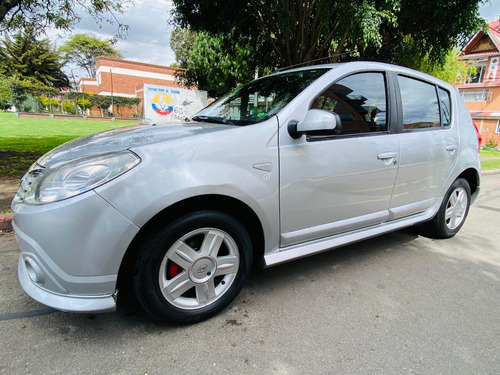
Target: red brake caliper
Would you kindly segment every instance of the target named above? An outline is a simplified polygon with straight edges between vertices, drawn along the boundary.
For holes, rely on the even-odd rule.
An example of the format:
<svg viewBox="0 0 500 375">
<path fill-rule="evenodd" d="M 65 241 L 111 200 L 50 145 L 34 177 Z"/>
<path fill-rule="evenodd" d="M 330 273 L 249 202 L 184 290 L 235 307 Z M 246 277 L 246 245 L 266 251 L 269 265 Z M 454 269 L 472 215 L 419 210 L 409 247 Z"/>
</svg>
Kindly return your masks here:
<svg viewBox="0 0 500 375">
<path fill-rule="evenodd" d="M 175 277 L 180 274 L 183 270 L 183 268 L 176 263 L 171 261 L 170 261 L 168 265 L 167 274 L 167 278 L 170 279 L 174 278 Z"/>
</svg>

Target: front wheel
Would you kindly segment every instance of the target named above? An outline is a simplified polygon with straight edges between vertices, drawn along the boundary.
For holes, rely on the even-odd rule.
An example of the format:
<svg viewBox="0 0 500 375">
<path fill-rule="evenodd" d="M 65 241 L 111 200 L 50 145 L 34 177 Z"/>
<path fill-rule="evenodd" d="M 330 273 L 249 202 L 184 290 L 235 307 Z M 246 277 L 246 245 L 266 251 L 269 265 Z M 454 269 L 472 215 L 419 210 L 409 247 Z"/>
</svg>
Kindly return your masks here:
<svg viewBox="0 0 500 375">
<path fill-rule="evenodd" d="M 134 277 L 134 289 L 140 305 L 155 319 L 179 324 L 192 323 L 203 320 L 217 313 L 230 304 L 242 288 L 248 276 L 251 267 L 252 253 L 251 240 L 246 230 L 238 220 L 224 213 L 216 211 L 200 211 L 183 216 L 162 229 L 145 242 L 136 262 Z"/>
<path fill-rule="evenodd" d="M 471 197 L 470 187 L 467 181 L 462 178 L 458 178 L 450 187 L 435 217 L 428 222 L 424 223 L 424 228 L 432 237 L 441 239 L 453 237 L 460 229 L 463 225 L 467 217 L 470 205 Z"/>
</svg>

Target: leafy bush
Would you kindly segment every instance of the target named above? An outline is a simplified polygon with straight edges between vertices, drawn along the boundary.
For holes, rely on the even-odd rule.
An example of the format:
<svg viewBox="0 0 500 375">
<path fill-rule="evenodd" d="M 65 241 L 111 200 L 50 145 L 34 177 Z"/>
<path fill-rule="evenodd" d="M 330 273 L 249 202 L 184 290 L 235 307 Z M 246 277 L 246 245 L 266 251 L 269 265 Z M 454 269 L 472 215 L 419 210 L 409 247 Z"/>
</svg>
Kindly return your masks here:
<svg viewBox="0 0 500 375">
<path fill-rule="evenodd" d="M 89 99 L 87 98 L 81 97 L 79 97 L 75 99 L 75 104 L 79 107 L 82 112 L 85 112 L 86 109 L 90 109 L 91 107 L 91 103 Z"/>
<path fill-rule="evenodd" d="M 65 100 L 63 100 L 61 105 L 62 107 L 63 112 L 68 113 L 66 114 L 71 114 L 73 115 L 77 113 L 77 110 L 75 105 L 73 102 Z"/>
<path fill-rule="evenodd" d="M 43 105 L 44 106 L 46 110 L 53 111 L 53 110 L 58 108 L 60 104 L 58 100 L 44 96 L 39 96 L 41 97 L 37 98 Z"/>
<path fill-rule="evenodd" d="M 493 140 L 489 140 L 491 141 L 487 142 L 485 146 L 489 148 L 496 148 L 498 144 L 497 143 L 497 142 L 492 139 Z"/>
</svg>

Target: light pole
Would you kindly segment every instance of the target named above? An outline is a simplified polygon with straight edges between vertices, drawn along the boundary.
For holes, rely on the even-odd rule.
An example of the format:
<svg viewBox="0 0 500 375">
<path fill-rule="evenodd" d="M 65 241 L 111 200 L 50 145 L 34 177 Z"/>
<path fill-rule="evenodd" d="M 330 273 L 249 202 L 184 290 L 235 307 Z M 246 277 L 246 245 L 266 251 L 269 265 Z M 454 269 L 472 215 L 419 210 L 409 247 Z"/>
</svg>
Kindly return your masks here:
<svg viewBox="0 0 500 375">
<path fill-rule="evenodd" d="M 113 64 L 110 68 L 110 75 L 111 93 L 111 112 L 114 118 L 114 114 L 113 97 L 113 75 L 112 71 L 114 67 L 114 65 Z"/>
</svg>

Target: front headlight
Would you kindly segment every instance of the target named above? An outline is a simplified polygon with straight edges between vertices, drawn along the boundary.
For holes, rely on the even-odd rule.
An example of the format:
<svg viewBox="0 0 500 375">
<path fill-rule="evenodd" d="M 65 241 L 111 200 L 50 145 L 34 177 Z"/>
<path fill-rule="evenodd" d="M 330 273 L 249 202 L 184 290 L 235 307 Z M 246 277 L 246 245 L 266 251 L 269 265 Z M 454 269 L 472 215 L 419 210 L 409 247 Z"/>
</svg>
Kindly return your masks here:
<svg viewBox="0 0 500 375">
<path fill-rule="evenodd" d="M 117 177 L 136 166 L 141 161 L 139 157 L 130 151 L 122 151 L 79 159 L 55 165 L 48 168 L 41 167 L 37 164 L 31 167 L 30 171 L 24 177 L 18 192 L 14 201 L 23 202 L 29 204 L 44 204 L 63 200 L 83 193 L 93 189 Z"/>
</svg>

